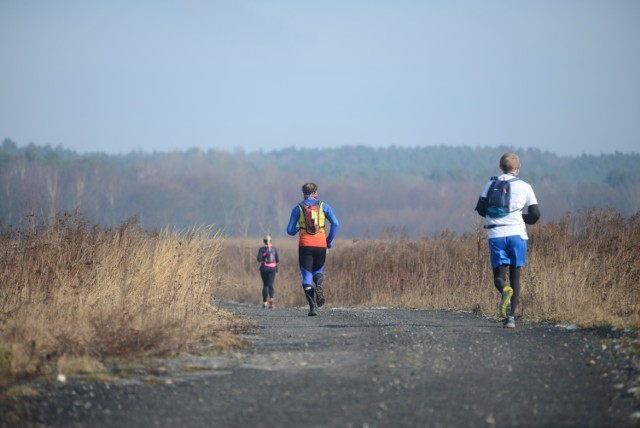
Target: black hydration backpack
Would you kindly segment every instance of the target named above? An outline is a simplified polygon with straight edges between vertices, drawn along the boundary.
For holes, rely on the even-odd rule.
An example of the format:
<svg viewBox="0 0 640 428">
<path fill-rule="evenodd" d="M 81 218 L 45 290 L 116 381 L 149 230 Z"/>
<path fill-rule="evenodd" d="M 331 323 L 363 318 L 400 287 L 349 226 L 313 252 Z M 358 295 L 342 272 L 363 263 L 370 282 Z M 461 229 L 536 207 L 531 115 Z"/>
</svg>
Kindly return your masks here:
<svg viewBox="0 0 640 428">
<path fill-rule="evenodd" d="M 516 177 L 508 180 L 500 180 L 496 177 L 491 177 L 492 182 L 487 193 L 487 208 L 486 215 L 492 218 L 503 218 L 511 212 L 509 209 L 511 192 L 510 183 L 520 179 Z"/>
<path fill-rule="evenodd" d="M 270 247 L 264 247 L 262 254 L 262 259 L 265 264 L 269 264 L 276 263 L 275 251 L 273 247 L 269 246 Z"/>
</svg>

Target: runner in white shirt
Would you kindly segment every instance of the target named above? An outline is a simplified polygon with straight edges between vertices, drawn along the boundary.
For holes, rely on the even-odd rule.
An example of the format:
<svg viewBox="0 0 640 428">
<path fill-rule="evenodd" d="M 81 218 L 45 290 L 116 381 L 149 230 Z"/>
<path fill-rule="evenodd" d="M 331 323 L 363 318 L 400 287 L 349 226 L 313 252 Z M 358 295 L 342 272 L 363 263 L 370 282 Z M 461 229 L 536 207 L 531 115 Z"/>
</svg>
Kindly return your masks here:
<svg viewBox="0 0 640 428">
<path fill-rule="evenodd" d="M 515 315 L 520 292 L 520 268 L 525 265 L 528 239 L 525 224 L 535 224 L 540 217 L 540 213 L 535 195 L 531 186 L 523 180 L 516 178 L 521 167 L 518 156 L 508 151 L 500 158 L 500 168 L 503 174 L 490 180 L 485 186 L 481 194 L 475 209 L 481 216 L 486 218 L 485 228 L 487 229 L 491 263 L 494 277 L 494 284 L 500 293 L 501 297 L 499 308 L 505 327 L 515 328 Z M 504 217 L 496 218 L 487 215 L 488 203 L 487 196 L 490 189 L 495 180 L 510 180 L 510 196 L 508 212 Z M 507 285 L 506 274 L 507 266 L 509 270 L 509 279 L 510 285 Z"/>
</svg>

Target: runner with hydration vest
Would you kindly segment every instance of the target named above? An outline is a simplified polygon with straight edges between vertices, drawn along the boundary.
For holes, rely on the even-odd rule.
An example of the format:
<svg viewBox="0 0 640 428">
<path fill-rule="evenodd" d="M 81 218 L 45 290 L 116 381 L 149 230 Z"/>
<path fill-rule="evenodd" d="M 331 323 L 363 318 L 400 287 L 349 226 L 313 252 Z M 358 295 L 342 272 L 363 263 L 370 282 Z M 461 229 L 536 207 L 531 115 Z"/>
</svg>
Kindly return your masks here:
<svg viewBox="0 0 640 428">
<path fill-rule="evenodd" d="M 484 228 L 488 230 L 488 241 L 495 288 L 499 291 L 501 297 L 499 307 L 499 311 L 504 327 L 515 328 L 515 317 L 520 291 L 520 270 L 526 261 L 528 237 L 525 224 L 535 224 L 541 216 L 537 200 L 531 185 L 517 177 L 521 166 L 518 156 L 508 151 L 501 157 L 499 165 L 504 174 L 491 178 L 482 191 L 475 209 L 479 215 L 486 219 Z M 506 274 L 508 268 L 510 285 L 507 284 Z"/>
<path fill-rule="evenodd" d="M 327 249 L 332 247 L 333 241 L 338 231 L 339 223 L 330 205 L 317 199 L 317 185 L 313 183 L 305 183 L 302 187 L 304 200 L 293 208 L 287 228 L 287 233 L 292 236 L 299 232 L 299 261 L 302 278 L 302 286 L 309 305 L 309 316 L 317 316 L 317 308 L 322 306 L 325 302 L 323 283 L 323 270 L 326 258 Z M 327 220 L 331 225 L 328 235 L 326 229 Z"/>
<path fill-rule="evenodd" d="M 278 270 L 278 265 L 279 259 L 277 249 L 272 244 L 272 238 L 268 234 L 264 239 L 264 245 L 258 249 L 257 261 L 261 263 L 259 269 L 263 284 L 262 294 L 263 302 L 262 306 L 265 308 L 273 309 L 274 303 L 274 285 L 276 274 Z"/>
</svg>

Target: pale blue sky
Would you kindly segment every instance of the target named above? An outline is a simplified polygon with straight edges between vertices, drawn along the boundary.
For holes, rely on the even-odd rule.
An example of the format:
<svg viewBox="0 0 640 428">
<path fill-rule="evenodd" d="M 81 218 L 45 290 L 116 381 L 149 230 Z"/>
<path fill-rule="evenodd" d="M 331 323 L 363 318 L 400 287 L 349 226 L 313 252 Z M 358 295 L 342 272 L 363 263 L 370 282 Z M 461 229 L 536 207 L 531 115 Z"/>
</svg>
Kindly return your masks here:
<svg viewBox="0 0 640 428">
<path fill-rule="evenodd" d="M 0 140 L 11 137 L 20 147 L 29 143 L 58 145 L 81 152 L 127 153 L 132 150 L 165 151 L 198 148 L 268 150 L 291 146 L 313 148 L 359 145 L 378 147 L 448 145 L 533 147 L 563 155 L 640 152 L 640 1 L 598 0 L 470 1 L 281 0 L 175 1 L 0 0 Z"/>
</svg>

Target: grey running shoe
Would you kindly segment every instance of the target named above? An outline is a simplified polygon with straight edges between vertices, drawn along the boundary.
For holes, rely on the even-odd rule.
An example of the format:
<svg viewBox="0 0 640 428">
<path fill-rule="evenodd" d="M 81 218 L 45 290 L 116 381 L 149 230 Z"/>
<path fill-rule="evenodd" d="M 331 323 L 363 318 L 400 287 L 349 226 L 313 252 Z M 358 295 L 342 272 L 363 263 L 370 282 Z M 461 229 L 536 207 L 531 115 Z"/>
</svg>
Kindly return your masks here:
<svg viewBox="0 0 640 428">
<path fill-rule="evenodd" d="M 312 306 L 309 311 L 308 316 L 316 316 L 317 314 L 317 308 L 316 306 Z"/>
<path fill-rule="evenodd" d="M 515 317 L 513 316 L 509 316 L 509 317 L 505 319 L 504 326 L 506 328 L 516 329 L 515 328 Z"/>
<path fill-rule="evenodd" d="M 316 286 L 316 300 L 318 307 L 322 307 L 323 306 L 325 302 L 324 291 L 322 286 Z"/>
</svg>

